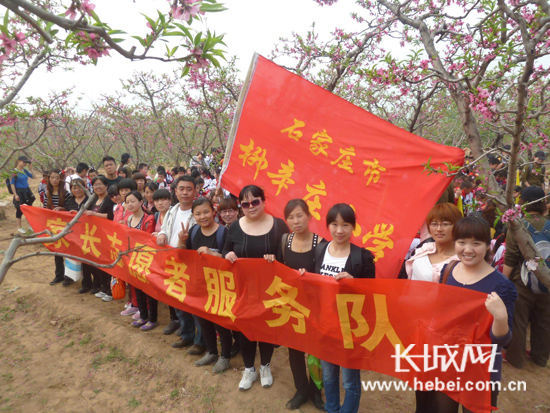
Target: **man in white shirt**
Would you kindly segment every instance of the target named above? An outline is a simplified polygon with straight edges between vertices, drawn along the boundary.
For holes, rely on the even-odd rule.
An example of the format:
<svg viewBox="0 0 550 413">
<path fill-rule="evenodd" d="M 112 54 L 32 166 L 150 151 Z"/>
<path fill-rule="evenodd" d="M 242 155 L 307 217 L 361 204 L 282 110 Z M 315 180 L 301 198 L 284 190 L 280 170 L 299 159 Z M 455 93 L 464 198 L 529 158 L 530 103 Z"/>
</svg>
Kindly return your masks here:
<svg viewBox="0 0 550 413">
<path fill-rule="evenodd" d="M 180 231 L 187 235 L 190 228 L 196 223 L 191 212 L 191 208 L 197 192 L 195 181 L 189 176 L 186 175 L 177 179 L 175 186 L 176 195 L 179 203 L 170 208 L 163 222 L 161 230 L 158 235 L 157 240 L 157 244 L 161 246 L 167 245 L 177 248 L 180 242 Z M 194 355 L 201 355 L 206 349 L 202 337 L 199 322 L 196 323 L 193 315 L 180 309 L 176 309 L 176 313 L 179 318 L 182 332 L 181 333 L 181 339 L 171 345 L 175 348 L 181 348 L 192 345 L 192 346 L 186 353 Z"/>
</svg>

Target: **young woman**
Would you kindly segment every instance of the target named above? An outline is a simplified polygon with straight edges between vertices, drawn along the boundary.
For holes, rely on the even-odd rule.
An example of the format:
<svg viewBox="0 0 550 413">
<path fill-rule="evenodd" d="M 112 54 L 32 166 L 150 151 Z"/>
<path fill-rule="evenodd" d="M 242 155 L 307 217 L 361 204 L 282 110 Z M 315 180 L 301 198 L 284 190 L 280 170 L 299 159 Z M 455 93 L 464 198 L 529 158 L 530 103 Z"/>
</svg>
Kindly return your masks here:
<svg viewBox="0 0 550 413">
<path fill-rule="evenodd" d="M 143 195 L 145 195 L 145 187 L 147 183 L 146 176 L 138 172 L 132 175 L 132 179 L 136 182 L 138 192 L 139 192 Z"/>
<path fill-rule="evenodd" d="M 155 229 L 152 236 L 157 237 L 162 228 L 162 225 L 169 210 L 171 205 L 171 195 L 169 191 L 165 189 L 158 189 L 153 193 L 152 197 L 154 204 L 154 208 L 158 211 L 154 213 L 155 223 Z M 169 306 L 170 316 L 170 322 L 162 331 L 164 335 L 169 335 L 177 331 L 180 327 L 180 322 L 178 318 L 174 307 Z"/>
<path fill-rule="evenodd" d="M 318 245 L 315 252 L 316 259 L 315 266 L 315 272 L 323 275 L 332 277 L 336 280 L 359 278 L 375 278 L 375 267 L 372 253 L 351 243 L 350 240 L 356 225 L 356 218 L 354 210 L 347 204 L 340 203 L 333 206 L 328 212 L 326 218 L 326 224 L 332 238 L 331 242 Z M 360 370 L 344 368 L 329 362 L 321 360 L 326 401 L 325 407 L 328 412 L 358 412 L 361 393 Z M 345 392 L 344 404 L 340 406 L 340 370 L 342 370 L 343 385 Z"/>
<path fill-rule="evenodd" d="M 316 234 L 310 231 L 309 226 L 311 215 L 306 202 L 301 199 L 295 199 L 288 202 L 284 210 L 284 214 L 286 222 L 292 232 L 283 236 L 278 254 L 278 260 L 291 268 L 298 270 L 303 269 L 308 272 L 315 272 L 315 248 L 323 239 Z M 320 410 L 324 410 L 324 403 L 321 396 L 321 392 L 313 381 L 309 379 L 305 361 L 305 352 L 289 348 L 289 361 L 296 389 L 296 395 L 286 403 L 286 407 L 290 410 L 296 410 L 310 398 L 316 407 Z"/>
<path fill-rule="evenodd" d="M 86 189 L 86 184 L 81 178 L 75 178 L 70 182 L 71 195 L 65 203 L 65 209 L 70 212 L 75 214 L 85 205 L 89 198 Z M 81 288 L 77 291 L 80 295 L 90 291 L 95 288 L 99 291 L 100 281 L 93 273 L 93 267 L 83 263 L 82 268 L 83 275 Z"/>
<path fill-rule="evenodd" d="M 159 189 L 157 184 L 154 182 L 148 182 L 145 187 L 144 192 L 144 197 L 145 199 L 144 204 L 144 208 L 151 213 L 153 213 L 157 212 L 155 209 L 153 195 L 154 192 Z"/>
<path fill-rule="evenodd" d="M 108 181 L 106 177 L 102 175 L 99 175 L 92 180 L 93 191 L 98 197 L 91 211 L 86 211 L 86 215 L 93 216 L 106 219 L 113 220 L 114 214 L 113 208 L 115 204 L 113 202 L 109 197 L 107 192 L 108 188 Z M 92 294 L 106 302 L 113 300 L 111 290 L 111 276 L 101 269 L 94 267 L 93 270 L 94 277 L 100 280 L 100 289 L 94 288 L 89 292 Z"/>
<path fill-rule="evenodd" d="M 16 162 L 14 171 L 13 171 L 10 183 L 12 190 L 13 195 L 14 193 L 13 204 L 16 209 L 16 219 L 19 232 L 23 234 L 27 232 L 22 227 L 21 219 L 23 214 L 20 208 L 20 204 L 32 205 L 35 199 L 35 198 L 30 189 L 28 182 L 28 178 L 33 178 L 33 175 L 26 167 L 30 162 L 27 157 L 21 155 Z"/>
<path fill-rule="evenodd" d="M 449 262 L 457 259 L 455 252 L 455 245 L 452 237 L 452 233 L 454 226 L 462 217 L 460 210 L 454 205 L 449 203 L 442 203 L 434 206 L 430 211 L 425 221 L 430 234 L 434 241 L 432 242 L 426 242 L 416 249 L 414 255 L 406 262 L 405 266 L 408 278 L 414 280 L 438 282 L 442 267 Z"/>
<path fill-rule="evenodd" d="M 491 372 L 490 380 L 493 382 L 501 380 L 502 359 L 501 351 L 512 339 L 512 322 L 514 307 L 514 303 L 517 298 L 517 293 L 514 284 L 487 263 L 490 252 L 490 246 L 491 238 L 489 225 L 483 219 L 476 217 L 467 217 L 458 222 L 453 229 L 453 236 L 456 253 L 460 261 L 454 261 L 444 268 L 441 277 L 441 283 L 454 286 L 482 292 L 487 294 L 485 306 L 494 319 L 489 333 L 493 343 L 498 345 L 494 366 L 495 372 Z M 458 411 L 459 403 L 439 391 L 436 395 L 437 411 L 453 413 Z M 496 408 L 497 404 L 498 391 L 493 390 L 491 396 L 491 405 Z M 471 412 L 463 407 L 463 413 Z"/>
<path fill-rule="evenodd" d="M 226 225 L 227 229 L 234 222 L 239 218 L 239 212 L 238 205 L 235 199 L 231 198 L 223 198 L 218 205 L 218 214 L 221 219 L 222 223 Z"/>
<path fill-rule="evenodd" d="M 234 263 L 237 258 L 261 258 L 267 255 L 276 255 L 283 234 L 289 232 L 288 228 L 284 221 L 265 213 L 265 192 L 256 185 L 248 185 L 243 188 L 238 196 L 245 215 L 233 223 L 229 229 L 222 256 Z M 274 349 L 273 344 L 262 342 L 257 343 L 247 339 L 245 335 L 241 333 L 241 347 L 245 370 L 239 385 L 239 390 L 248 390 L 258 377 L 254 364 L 257 344 L 259 345 L 261 361 L 260 374 L 262 387 L 270 387 L 274 381 L 271 373 L 270 364 Z M 259 274 L 250 274 L 250 276 L 259 276 Z"/>
<path fill-rule="evenodd" d="M 153 234 L 155 228 L 154 217 L 144 211 L 142 207 L 143 199 L 142 195 L 137 190 L 129 193 L 126 197 L 126 206 L 128 211 L 131 215 L 127 218 L 127 226 L 133 228 Z M 131 322 L 132 327 L 138 328 L 142 331 L 148 331 L 156 328 L 159 324 L 157 320 L 158 314 L 158 301 L 137 288 L 134 287 L 135 294 L 137 299 L 140 317 L 139 319 Z"/>
<path fill-rule="evenodd" d="M 195 250 L 200 254 L 207 254 L 220 257 L 226 237 L 227 229 L 214 221 L 215 210 L 211 201 L 204 197 L 200 197 L 193 202 L 192 209 L 192 213 L 197 224 L 189 229 L 187 236 L 182 247 L 191 250 Z M 206 346 L 207 351 L 203 357 L 195 362 L 195 366 L 202 366 L 214 364 L 212 371 L 216 373 L 220 373 L 228 369 L 230 364 L 232 340 L 231 330 L 225 328 L 203 318 L 195 317 L 196 321 L 200 324 L 202 337 Z M 220 337 L 221 349 L 221 358 L 218 354 L 216 331 Z"/>
<path fill-rule="evenodd" d="M 64 185 L 61 181 L 59 169 L 51 169 L 46 192 L 44 196 L 44 208 L 56 211 L 60 211 L 64 210 L 65 203 L 69 195 L 66 191 Z M 62 286 L 68 286 L 72 284 L 73 280 L 65 276 L 65 266 L 63 257 L 58 257 L 54 257 L 55 265 L 55 278 L 50 283 L 51 286 L 62 282 Z"/>
</svg>

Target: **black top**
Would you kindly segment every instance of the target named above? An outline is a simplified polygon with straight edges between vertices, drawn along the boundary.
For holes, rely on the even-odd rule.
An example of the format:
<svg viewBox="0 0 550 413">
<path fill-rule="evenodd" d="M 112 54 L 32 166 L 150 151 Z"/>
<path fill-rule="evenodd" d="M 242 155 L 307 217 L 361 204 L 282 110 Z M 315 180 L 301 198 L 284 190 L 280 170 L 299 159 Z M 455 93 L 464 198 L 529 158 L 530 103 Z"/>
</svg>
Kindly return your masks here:
<svg viewBox="0 0 550 413">
<path fill-rule="evenodd" d="M 75 199 L 75 198 L 71 196 L 66 201 L 64 207 L 67 211 L 77 211 L 88 201 L 89 197 L 85 195 L 85 197 L 81 203 L 78 203 Z M 93 209 L 93 206 L 90 206 L 89 209 Z"/>
<path fill-rule="evenodd" d="M 109 196 L 106 196 L 101 204 L 97 204 L 97 200 L 93 208 L 93 211 L 103 214 L 106 213 L 107 215 L 107 219 L 112 220 L 114 219 L 114 211 L 113 209 L 115 204 L 114 203 Z"/>
<path fill-rule="evenodd" d="M 266 254 L 277 254 L 277 253 L 283 234 L 291 231 L 283 220 L 274 217 L 273 228 L 266 234 L 255 236 L 245 234 L 240 225 L 240 219 L 232 223 L 228 231 L 222 255 L 224 256 L 229 252 L 234 251 L 238 258 L 262 258 Z"/>
<path fill-rule="evenodd" d="M 108 182 L 108 187 L 112 186 L 113 185 L 117 185 L 123 178 L 119 176 L 116 177 L 118 178 L 112 179 L 106 178 Z"/>
<path fill-rule="evenodd" d="M 192 231 L 190 229 L 189 232 L 190 236 L 188 238 L 186 244 L 187 249 L 192 250 L 196 250 L 203 246 L 207 247 L 214 252 L 221 254 L 221 249 L 224 245 L 227 237 L 227 230 L 224 226 L 219 226 L 223 228 L 224 233 L 222 245 L 218 245 L 217 238 L 217 231 L 208 236 L 203 235 L 202 228 L 198 229 L 193 238 L 191 238 Z"/>
<path fill-rule="evenodd" d="M 315 249 L 318 243 L 318 234 L 313 234 L 312 246 L 310 250 L 305 252 L 296 252 L 291 250 L 292 240 L 293 242 L 294 233 L 289 233 L 285 245 L 281 245 L 280 252 L 277 259 L 289 267 L 297 270 L 303 268 L 308 272 L 315 272 Z"/>
<path fill-rule="evenodd" d="M 351 243 L 350 248 L 350 255 L 347 260 L 344 269 L 347 272 L 355 278 L 375 278 L 375 268 L 374 259 L 372 253 L 364 248 L 361 248 Z M 325 253 L 329 244 L 328 242 L 323 242 L 316 247 L 315 256 L 316 254 L 315 269 L 314 273 L 320 273 L 321 267 L 322 266 Z M 355 256 L 361 259 L 354 260 L 351 258 Z"/>
</svg>

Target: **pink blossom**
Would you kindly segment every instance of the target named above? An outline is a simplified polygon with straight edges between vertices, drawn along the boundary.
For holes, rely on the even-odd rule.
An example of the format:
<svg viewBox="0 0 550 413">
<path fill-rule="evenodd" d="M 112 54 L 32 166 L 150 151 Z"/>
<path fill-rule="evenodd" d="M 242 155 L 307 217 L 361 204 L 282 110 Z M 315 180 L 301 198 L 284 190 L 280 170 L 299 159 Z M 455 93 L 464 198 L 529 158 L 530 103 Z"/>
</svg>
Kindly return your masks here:
<svg viewBox="0 0 550 413">
<path fill-rule="evenodd" d="M 87 47 L 85 50 L 90 58 L 94 60 L 97 60 L 100 56 L 99 52 L 95 49 L 91 47 Z"/>
<path fill-rule="evenodd" d="M 87 15 L 92 15 L 92 11 L 95 9 L 95 5 L 89 3 L 89 0 L 83 0 L 80 7 L 83 12 L 89 14 Z"/>
<path fill-rule="evenodd" d="M 205 14 L 200 9 L 202 0 L 180 0 L 181 6 L 173 5 L 171 9 L 172 14 L 173 18 L 182 20 L 187 21 L 194 17 L 198 14 Z"/>
<path fill-rule="evenodd" d="M 20 32 L 15 35 L 15 41 L 20 44 L 24 44 L 27 43 L 26 37 L 24 33 Z"/>
<path fill-rule="evenodd" d="M 76 13 L 76 9 L 72 6 L 70 8 L 66 10 L 65 15 L 68 16 L 69 19 L 74 20 L 75 20 L 77 15 Z"/>
</svg>

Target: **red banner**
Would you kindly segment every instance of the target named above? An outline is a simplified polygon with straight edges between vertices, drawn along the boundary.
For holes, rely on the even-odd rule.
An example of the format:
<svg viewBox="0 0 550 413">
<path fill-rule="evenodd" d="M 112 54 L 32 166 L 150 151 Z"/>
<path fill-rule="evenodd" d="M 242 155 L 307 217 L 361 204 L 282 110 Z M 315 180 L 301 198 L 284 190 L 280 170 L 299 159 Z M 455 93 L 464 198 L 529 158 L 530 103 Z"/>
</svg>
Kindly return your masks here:
<svg viewBox="0 0 550 413">
<path fill-rule="evenodd" d="M 102 219 L 83 216 L 67 236 L 53 244 L 46 245 L 48 249 L 69 254 L 103 264 L 113 263 L 120 252 L 142 247 L 125 255 L 118 264 L 107 272 L 131 284 L 164 303 L 188 311 L 231 329 L 242 331 L 249 339 L 268 342 L 302 350 L 319 358 L 345 367 L 380 372 L 408 382 L 411 388 L 415 382 L 424 383 L 438 379 L 441 383 L 489 380 L 489 360 L 472 362 L 482 347 L 477 346 L 471 355 L 471 345 L 490 345 L 489 330 L 492 320 L 484 305 L 486 294 L 433 283 L 404 280 L 360 279 L 336 281 L 332 278 L 311 274 L 300 276 L 298 272 L 278 263 L 269 264 L 264 259 L 239 259 L 233 264 L 226 260 L 185 250 L 158 247 L 152 235 Z M 61 231 L 74 216 L 68 213 L 22 206 L 26 218 L 36 232 L 49 228 L 54 233 Z M 476 391 L 446 392 L 472 410 L 488 409 L 490 393 Z M 408 348 L 408 354 L 395 350 L 398 344 L 401 350 Z"/>
<path fill-rule="evenodd" d="M 284 207 L 290 199 L 303 198 L 307 203 L 313 216 L 312 229 L 326 238 L 328 234 L 324 219 L 329 208 L 336 203 L 344 202 L 352 205 L 357 214 L 358 222 L 352 242 L 372 251 L 376 259 L 377 277 L 395 279 L 411 242 L 429 211 L 450 182 L 450 178 L 440 174 L 427 174 L 422 165 L 429 162 L 431 166 L 448 170 L 444 162 L 462 166 L 465 153 L 460 149 L 437 144 L 417 136 L 387 122 L 257 55 L 256 54 L 243 91 L 231 134 L 221 184 L 226 189 L 237 195 L 243 186 L 253 183 L 262 187 L 268 198 L 265 210 L 280 218 Z"/>
</svg>

